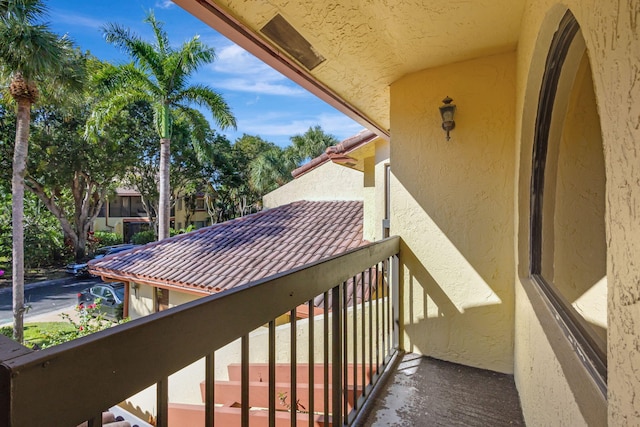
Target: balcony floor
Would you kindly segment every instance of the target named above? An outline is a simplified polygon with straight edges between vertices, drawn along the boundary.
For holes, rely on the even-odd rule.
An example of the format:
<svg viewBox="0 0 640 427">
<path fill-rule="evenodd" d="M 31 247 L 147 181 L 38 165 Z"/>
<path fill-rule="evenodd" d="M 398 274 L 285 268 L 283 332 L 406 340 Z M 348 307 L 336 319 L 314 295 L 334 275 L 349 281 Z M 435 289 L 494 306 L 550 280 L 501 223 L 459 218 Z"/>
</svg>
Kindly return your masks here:
<svg viewBox="0 0 640 427">
<path fill-rule="evenodd" d="M 375 400 L 373 409 L 365 421 L 364 426 L 450 426 L 454 425 L 475 426 L 525 426 L 515 384 L 512 376 L 438 360 L 413 354 L 406 354 L 400 362 L 396 371 L 392 373 L 385 388 Z"/>
</svg>

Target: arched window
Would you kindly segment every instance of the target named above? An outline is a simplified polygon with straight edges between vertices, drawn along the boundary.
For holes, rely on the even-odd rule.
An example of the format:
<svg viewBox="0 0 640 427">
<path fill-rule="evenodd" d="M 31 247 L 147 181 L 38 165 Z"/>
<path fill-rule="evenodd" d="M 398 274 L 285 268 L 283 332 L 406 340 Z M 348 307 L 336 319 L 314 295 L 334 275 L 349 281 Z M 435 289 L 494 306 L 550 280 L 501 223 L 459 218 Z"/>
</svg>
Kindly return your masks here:
<svg viewBox="0 0 640 427">
<path fill-rule="evenodd" d="M 605 203 L 605 172 L 600 124 L 588 57 L 579 25 L 571 13 L 567 12 L 554 35 L 547 58 L 539 97 L 535 128 L 531 185 L 530 240 L 530 275 L 544 295 L 555 313 L 555 317 L 601 390 L 606 394 L 606 246 L 604 217 Z"/>
</svg>

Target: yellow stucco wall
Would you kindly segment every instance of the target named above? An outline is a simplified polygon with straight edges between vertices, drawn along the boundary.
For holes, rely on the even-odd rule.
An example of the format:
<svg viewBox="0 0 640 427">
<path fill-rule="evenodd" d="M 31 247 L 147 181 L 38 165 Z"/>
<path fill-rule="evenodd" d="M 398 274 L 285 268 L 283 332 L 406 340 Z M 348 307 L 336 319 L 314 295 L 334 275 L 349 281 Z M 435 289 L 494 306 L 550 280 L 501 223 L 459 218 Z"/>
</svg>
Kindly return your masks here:
<svg viewBox="0 0 640 427">
<path fill-rule="evenodd" d="M 524 289 L 528 262 L 528 215 L 532 134 L 542 71 L 552 35 L 568 6 L 580 25 L 592 71 L 595 94 L 601 124 L 606 176 L 606 196 L 605 219 L 607 245 L 608 353 L 607 411 L 609 425 L 634 425 L 640 416 L 640 355 L 638 332 L 640 328 L 640 288 L 638 284 L 640 266 L 637 262 L 640 245 L 640 188 L 637 169 L 640 159 L 637 144 L 640 139 L 638 120 L 640 116 L 640 33 L 638 29 L 640 6 L 637 2 L 619 2 L 611 0 L 568 0 L 563 2 L 531 0 L 525 9 L 518 49 L 517 111 L 518 169 L 518 221 L 517 247 L 519 281 L 517 285 L 515 363 L 515 374 L 527 423 L 533 425 L 575 425 L 580 416 L 589 413 L 588 403 L 580 402 L 576 397 L 581 391 L 574 388 L 568 391 L 560 374 L 554 383 L 557 387 L 542 387 L 548 380 L 549 371 L 557 372 L 558 355 L 552 348 L 547 334 L 531 333 L 540 328 L 540 321 L 532 310 Z M 568 369 L 563 366 L 561 372 L 568 378 Z M 558 411 L 549 411 L 549 407 L 558 407 Z"/>
<path fill-rule="evenodd" d="M 154 312 L 154 308 L 153 287 L 147 285 L 137 284 L 130 284 L 129 291 L 130 289 L 129 298 L 129 316 L 131 320 L 146 316 Z"/>
<path fill-rule="evenodd" d="M 383 238 L 383 232 L 382 223 L 385 216 L 385 165 L 390 164 L 390 146 L 389 141 L 378 139 L 375 144 L 375 154 L 371 161 L 372 164 L 371 177 L 374 186 L 370 191 L 370 200 L 365 199 L 365 210 L 364 233 L 365 239 L 372 241 L 376 241 Z M 367 170 L 364 171 L 366 176 Z"/>
<path fill-rule="evenodd" d="M 190 302 L 203 297 L 205 295 L 198 295 L 170 290 L 169 293 L 169 306 L 174 307 L 185 303 Z"/>
<path fill-rule="evenodd" d="M 263 196 L 263 204 L 265 208 L 272 208 L 296 201 L 303 200 L 364 200 L 363 189 L 363 173 L 331 162 L 328 162 L 293 180 L 281 187 Z"/>
<path fill-rule="evenodd" d="M 515 53 L 509 53 L 430 69 L 404 77 L 391 85 L 391 111 L 392 127 L 391 150 L 392 171 L 391 194 L 391 233 L 402 236 L 400 277 L 403 296 L 404 349 L 452 361 L 503 372 L 513 372 L 513 314 L 514 308 L 513 281 L 513 202 L 515 70 Z M 458 108 L 455 118 L 457 124 L 448 143 L 445 138 L 438 109 L 444 96 L 451 96 Z"/>
<path fill-rule="evenodd" d="M 106 225 L 106 219 L 103 217 L 98 217 L 94 222 L 94 231 L 100 231 L 113 232 L 122 236 L 123 232 L 123 222 L 122 218 L 109 218 L 109 226 Z"/>
</svg>

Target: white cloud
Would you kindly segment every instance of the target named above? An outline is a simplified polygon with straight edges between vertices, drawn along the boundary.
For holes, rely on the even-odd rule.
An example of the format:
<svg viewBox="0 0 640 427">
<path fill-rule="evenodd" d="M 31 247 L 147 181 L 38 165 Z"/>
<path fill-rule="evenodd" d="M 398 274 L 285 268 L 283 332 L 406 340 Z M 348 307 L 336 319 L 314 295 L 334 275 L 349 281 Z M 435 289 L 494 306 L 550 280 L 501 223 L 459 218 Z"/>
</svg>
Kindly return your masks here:
<svg viewBox="0 0 640 427">
<path fill-rule="evenodd" d="M 160 0 L 155 2 L 155 7 L 162 9 L 167 9 L 173 7 L 175 4 L 170 0 Z"/>
<path fill-rule="evenodd" d="M 219 49 L 216 60 L 212 66 L 213 71 L 225 75 L 232 76 L 228 78 L 221 77 L 210 83 L 217 88 L 232 91 L 284 96 L 304 96 L 308 94 L 305 90 L 293 83 L 284 76 L 253 56 L 237 45 L 228 45 Z"/>
<path fill-rule="evenodd" d="M 287 96 L 302 96 L 306 94 L 304 90 L 288 84 L 281 84 L 264 80 L 261 81 L 248 78 L 235 77 L 228 79 L 219 79 L 211 83 L 213 86 L 225 90 L 241 92 L 248 92 L 256 94 L 261 94 Z"/>
</svg>

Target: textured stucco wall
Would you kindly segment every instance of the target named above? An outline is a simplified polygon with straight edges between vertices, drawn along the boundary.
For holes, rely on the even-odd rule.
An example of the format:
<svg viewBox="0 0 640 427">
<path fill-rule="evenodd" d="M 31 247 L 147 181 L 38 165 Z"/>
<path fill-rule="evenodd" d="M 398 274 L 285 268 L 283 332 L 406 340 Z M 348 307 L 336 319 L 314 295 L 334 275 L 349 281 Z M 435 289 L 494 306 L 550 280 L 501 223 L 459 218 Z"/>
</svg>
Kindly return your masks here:
<svg viewBox="0 0 640 427">
<path fill-rule="evenodd" d="M 525 277 L 528 263 L 528 202 L 533 122 L 542 70 L 552 35 L 567 6 L 572 11 L 581 27 L 592 70 L 595 94 L 601 123 L 606 175 L 606 204 L 605 219 L 607 246 L 608 316 L 608 424 L 613 425 L 634 425 L 640 417 L 640 338 L 640 262 L 640 187 L 639 175 L 640 155 L 637 146 L 640 136 L 640 30 L 640 3 L 608 0 L 566 0 L 563 5 L 550 1 L 532 1 L 526 6 L 518 49 L 518 87 L 517 110 L 520 115 L 516 126 L 518 139 L 519 179 L 518 187 L 519 215 L 517 249 L 519 275 Z M 574 399 L 574 392 L 551 393 L 544 385 L 549 368 L 558 363 L 545 335 L 529 333 L 528 326 L 540 322 L 528 308 L 528 302 L 518 283 L 515 357 L 516 361 L 516 379 L 527 423 L 538 425 L 572 425 L 581 409 Z M 549 406 L 559 405 L 563 411 L 548 413 Z"/>
<path fill-rule="evenodd" d="M 300 200 L 308 200 L 312 201 L 323 200 L 364 200 L 363 187 L 363 173 L 331 162 L 328 162 L 293 180 L 281 187 L 263 196 L 263 207 L 272 208 Z"/>
<path fill-rule="evenodd" d="M 430 69 L 404 77 L 391 85 L 392 137 L 391 141 L 392 189 L 391 233 L 402 236 L 400 277 L 403 295 L 404 349 L 447 360 L 503 372 L 513 372 L 513 276 L 514 272 L 513 243 L 513 204 L 515 69 L 515 53 L 509 53 Z M 458 108 L 455 118 L 457 124 L 450 141 L 446 142 L 438 109 L 444 96 L 451 96 Z"/>
<path fill-rule="evenodd" d="M 106 225 L 106 219 L 103 217 L 95 219 L 94 223 L 94 231 L 102 231 L 113 232 L 122 236 L 123 234 L 123 223 L 122 218 L 109 218 L 109 226 Z"/>
<path fill-rule="evenodd" d="M 573 392 L 565 379 L 565 375 L 558 361 L 553 355 L 553 351 L 546 337 L 545 333 L 532 308 L 521 286 L 516 286 L 516 292 L 517 302 L 516 307 L 517 313 L 515 326 L 516 336 L 515 372 L 516 382 L 526 424 L 530 426 L 570 426 L 575 427 L 587 425 L 575 401 Z"/>
<path fill-rule="evenodd" d="M 137 284 L 138 288 L 136 291 L 130 284 L 129 303 L 129 316 L 132 320 L 152 314 L 154 310 L 153 287 L 146 285 Z"/>
<path fill-rule="evenodd" d="M 390 163 L 390 142 L 380 139 L 376 142 L 375 161 L 375 202 L 372 210 L 373 224 L 373 240 L 379 240 L 383 238 L 382 222 L 385 217 L 385 166 Z"/>
<path fill-rule="evenodd" d="M 189 293 L 180 292 L 173 290 L 169 290 L 169 306 L 174 307 L 185 303 L 190 302 L 203 297 L 205 295 L 197 295 Z"/>
<path fill-rule="evenodd" d="M 375 240 L 375 229 L 377 225 L 375 218 L 376 194 L 376 175 L 377 171 L 375 167 L 375 157 L 368 157 L 364 159 L 364 172 L 363 181 L 364 185 L 363 192 L 364 199 L 363 208 L 364 221 L 363 222 L 363 235 L 364 239 L 371 241 Z"/>
</svg>

